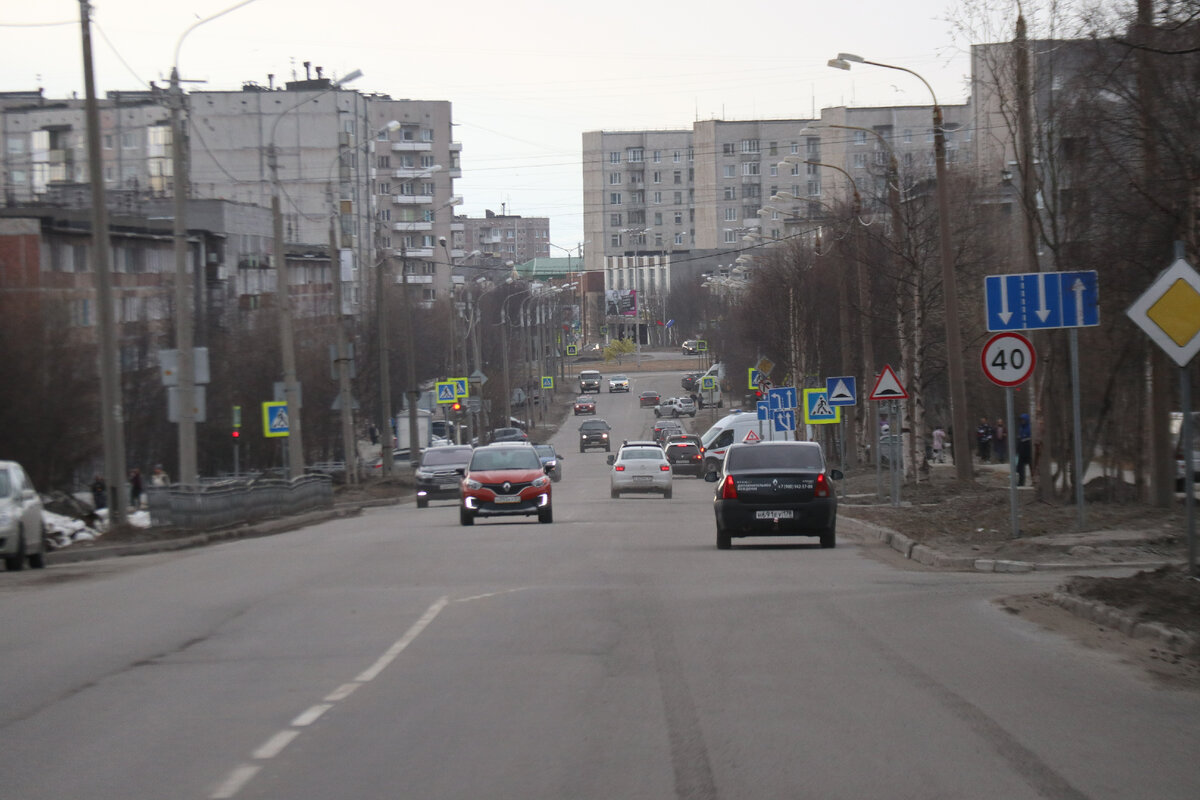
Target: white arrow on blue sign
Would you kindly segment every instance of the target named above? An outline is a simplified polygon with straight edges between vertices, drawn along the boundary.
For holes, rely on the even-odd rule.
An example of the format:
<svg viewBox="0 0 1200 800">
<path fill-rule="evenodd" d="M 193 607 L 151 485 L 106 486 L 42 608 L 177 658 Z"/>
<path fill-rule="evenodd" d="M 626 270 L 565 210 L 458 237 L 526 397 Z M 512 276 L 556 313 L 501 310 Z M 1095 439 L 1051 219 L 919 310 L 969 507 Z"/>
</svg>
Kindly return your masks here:
<svg viewBox="0 0 1200 800">
<path fill-rule="evenodd" d="M 778 387 L 769 389 L 768 394 L 771 410 L 776 411 L 790 409 L 794 409 L 797 404 L 796 400 L 797 396 L 795 387 Z"/>
<path fill-rule="evenodd" d="M 985 281 L 986 314 L 988 331 L 1008 331 L 1099 326 L 1098 279 L 1096 270 L 1075 272 L 1052 272 L 986 276 Z"/>
<path fill-rule="evenodd" d="M 775 432 L 781 432 L 794 431 L 796 427 L 795 414 L 795 409 L 784 409 L 782 410 L 773 410 L 772 415 Z"/>
<path fill-rule="evenodd" d="M 826 390 L 829 406 L 852 406 L 857 404 L 856 377 L 852 376 L 826 377 Z"/>
<path fill-rule="evenodd" d="M 770 401 L 766 400 L 756 401 L 757 419 L 761 421 L 766 421 L 770 419 L 771 407 Z"/>
</svg>

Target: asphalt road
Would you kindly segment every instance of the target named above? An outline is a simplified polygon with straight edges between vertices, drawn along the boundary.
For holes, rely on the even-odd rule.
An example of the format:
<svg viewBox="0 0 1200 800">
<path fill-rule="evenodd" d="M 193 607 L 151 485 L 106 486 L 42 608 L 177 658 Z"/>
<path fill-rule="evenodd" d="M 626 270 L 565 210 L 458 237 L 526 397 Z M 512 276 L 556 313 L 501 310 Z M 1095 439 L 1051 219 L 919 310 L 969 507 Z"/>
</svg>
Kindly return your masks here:
<svg viewBox="0 0 1200 800">
<path fill-rule="evenodd" d="M 868 555 L 844 520 L 836 550 L 821 551 L 814 540 L 739 540 L 732 551 L 716 551 L 708 483 L 679 477 L 673 501 L 654 496 L 609 499 L 604 452 L 578 453 L 573 418 L 553 442 L 566 457 L 563 481 L 555 485 L 555 522 L 485 520 L 460 528 L 453 503 L 383 509 L 287 534 L 183 552 L 0 574 L 0 797 L 11 799 L 247 798 L 302 800 L 389 798 L 727 798 L 1188 798 L 1200 797 L 1200 696 L 1156 687 L 1128 666 L 1048 633 L 996 607 L 993 598 L 1051 587 L 1057 576 L 964 574 L 906 570 Z M 671 394 L 678 378 L 636 374 L 630 396 L 600 394 L 600 412 L 624 439 L 644 436 L 654 419 L 635 399 L 647 387 Z"/>
</svg>

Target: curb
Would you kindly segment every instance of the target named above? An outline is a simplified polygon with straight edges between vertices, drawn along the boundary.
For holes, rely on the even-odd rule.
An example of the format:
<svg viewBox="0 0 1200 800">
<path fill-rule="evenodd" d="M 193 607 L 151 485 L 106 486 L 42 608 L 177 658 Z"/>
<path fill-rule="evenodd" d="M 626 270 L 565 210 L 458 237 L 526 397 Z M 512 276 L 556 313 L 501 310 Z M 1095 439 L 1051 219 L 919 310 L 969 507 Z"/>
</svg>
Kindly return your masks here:
<svg viewBox="0 0 1200 800">
<path fill-rule="evenodd" d="M 1156 621 L 1143 621 L 1126 612 L 1103 603 L 1058 590 L 1051 595 L 1053 602 L 1076 616 L 1086 619 L 1118 631 L 1130 638 L 1152 640 L 1165 648 L 1179 655 L 1190 656 L 1200 655 L 1200 637 Z"/>
<path fill-rule="evenodd" d="M 200 547 L 210 544 L 246 538 L 256 538 L 284 533 L 334 519 L 360 515 L 367 504 L 357 504 L 289 517 L 277 518 L 246 526 L 199 533 L 193 535 L 152 541 L 110 545 L 103 544 L 81 547 L 77 545 L 45 553 L 47 566 L 85 562 L 111 558 L 167 552 Z"/>
</svg>

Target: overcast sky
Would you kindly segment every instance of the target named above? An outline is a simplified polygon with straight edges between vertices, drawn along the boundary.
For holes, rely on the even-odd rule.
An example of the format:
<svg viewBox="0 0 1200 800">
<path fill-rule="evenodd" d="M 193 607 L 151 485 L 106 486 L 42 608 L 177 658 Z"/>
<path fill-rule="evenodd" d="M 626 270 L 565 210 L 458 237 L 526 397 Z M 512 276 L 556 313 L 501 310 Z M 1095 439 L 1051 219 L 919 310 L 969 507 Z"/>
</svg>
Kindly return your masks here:
<svg viewBox="0 0 1200 800">
<path fill-rule="evenodd" d="M 573 249 L 582 238 L 581 133 L 589 130 L 688 128 L 695 119 L 807 118 L 826 106 L 928 104 L 930 96 L 918 80 L 899 72 L 858 65 L 849 73 L 825 66 L 841 50 L 910 68 L 929 80 L 943 105 L 965 102 L 969 42 L 956 41 L 946 17 L 960 4 L 947 0 L 857 0 L 853 3 L 764 0 L 601 2 L 512 0 L 400 3 L 383 0 L 256 0 L 192 31 L 183 43 L 179 63 L 183 78 L 206 81 L 203 89 L 234 90 L 245 81 L 290 80 L 307 59 L 333 77 L 361 68 L 364 75 L 351 87 L 401 98 L 451 101 L 457 140 L 463 144 L 460 212 L 481 217 L 485 209 L 550 218 L 552 242 Z M 236 0 L 96 0 L 94 42 L 98 91 L 139 88 L 168 76 L 179 37 L 195 22 L 237 5 Z M 77 0 L 47 0 L 23 4 L 10 0 L 0 12 L 1 91 L 43 89 L 50 98 L 83 92 Z M 44 27 L 14 27 L 22 23 L 73 23 Z"/>
</svg>

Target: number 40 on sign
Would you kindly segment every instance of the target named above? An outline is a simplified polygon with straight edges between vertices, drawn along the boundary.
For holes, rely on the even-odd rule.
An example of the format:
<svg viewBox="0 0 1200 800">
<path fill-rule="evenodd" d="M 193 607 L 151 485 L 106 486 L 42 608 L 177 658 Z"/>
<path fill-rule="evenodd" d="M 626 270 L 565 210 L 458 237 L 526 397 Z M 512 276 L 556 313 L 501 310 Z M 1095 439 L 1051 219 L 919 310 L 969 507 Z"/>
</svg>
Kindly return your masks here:
<svg viewBox="0 0 1200 800">
<path fill-rule="evenodd" d="M 985 345 L 981 354 L 981 362 L 984 373 L 994 383 L 1003 387 L 1014 387 L 1026 381 L 1032 373 L 1036 362 L 1036 355 L 1032 345 L 1024 336 L 1010 332 L 994 335 Z"/>
</svg>

